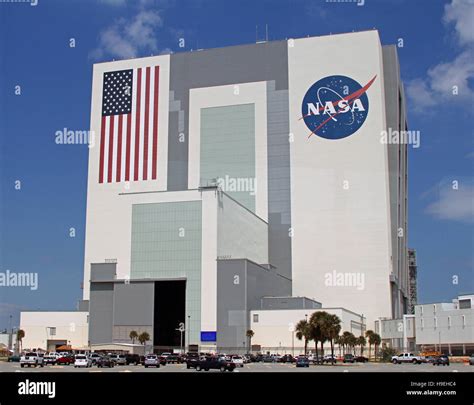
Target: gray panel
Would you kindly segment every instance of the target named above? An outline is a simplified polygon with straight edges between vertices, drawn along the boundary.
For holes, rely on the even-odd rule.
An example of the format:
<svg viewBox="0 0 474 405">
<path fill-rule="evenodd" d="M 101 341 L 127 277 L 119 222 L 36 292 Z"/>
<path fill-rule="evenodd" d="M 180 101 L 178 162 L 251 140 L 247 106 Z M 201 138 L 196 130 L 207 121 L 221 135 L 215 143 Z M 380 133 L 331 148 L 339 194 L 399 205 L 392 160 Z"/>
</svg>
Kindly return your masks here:
<svg viewBox="0 0 474 405">
<path fill-rule="evenodd" d="M 291 281 L 275 272 L 275 270 L 266 268 L 244 259 L 237 260 L 217 260 L 217 347 L 219 351 L 234 352 L 242 352 L 247 350 L 246 343 L 246 332 L 249 327 L 249 311 L 253 309 L 260 309 L 261 299 L 265 296 L 288 296 L 291 289 Z M 238 276 L 238 284 L 235 283 Z"/>
<path fill-rule="evenodd" d="M 91 274 L 90 272 L 91 281 L 109 281 L 114 279 L 116 274 L 116 269 L 117 263 L 92 263 L 91 266 Z"/>
<path fill-rule="evenodd" d="M 154 297 L 154 283 L 131 283 L 127 284 L 116 284 L 114 294 L 114 326 L 136 325 L 137 326 L 149 326 L 153 325 Z"/>
<path fill-rule="evenodd" d="M 318 302 L 305 297 L 264 297 L 261 301 L 261 310 L 294 309 L 318 309 L 322 307 L 321 303 Z"/>
<path fill-rule="evenodd" d="M 288 277 L 292 278 L 291 265 L 292 261 L 291 242 L 289 235 L 289 229 L 291 225 L 291 193 L 290 154 L 289 131 L 289 99 L 288 90 L 275 90 L 276 86 L 274 81 L 267 83 L 267 130 L 268 138 L 267 142 L 268 156 L 268 186 L 269 262 L 276 267 L 279 273 Z"/>
<path fill-rule="evenodd" d="M 107 343 L 112 343 L 113 315 L 114 285 L 113 283 L 91 283 L 90 290 L 90 295 L 89 334 L 89 338 L 90 344 Z"/>
<path fill-rule="evenodd" d="M 188 189 L 188 144 L 187 140 L 189 128 L 189 89 L 196 88 L 261 81 L 275 81 L 277 90 L 288 89 L 288 64 L 287 41 L 278 41 L 259 44 L 247 45 L 193 52 L 173 54 L 170 57 L 170 90 L 174 95 L 174 101 L 180 101 L 182 111 L 184 111 L 184 132 L 187 142 L 180 143 L 177 139 L 178 115 L 170 112 L 169 119 L 168 176 L 168 191 Z"/>
</svg>

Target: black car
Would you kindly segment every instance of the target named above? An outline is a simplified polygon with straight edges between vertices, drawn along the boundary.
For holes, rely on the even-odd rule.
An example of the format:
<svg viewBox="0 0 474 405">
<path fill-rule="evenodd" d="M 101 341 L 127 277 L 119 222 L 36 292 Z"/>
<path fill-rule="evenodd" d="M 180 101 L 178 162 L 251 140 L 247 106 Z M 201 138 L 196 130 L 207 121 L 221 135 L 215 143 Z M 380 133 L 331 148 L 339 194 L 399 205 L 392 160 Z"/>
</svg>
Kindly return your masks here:
<svg viewBox="0 0 474 405">
<path fill-rule="evenodd" d="M 115 366 L 115 362 L 108 356 L 103 356 L 97 359 L 96 358 L 95 364 L 96 364 L 98 368 L 109 367 L 107 368 L 112 368 Z"/>
<path fill-rule="evenodd" d="M 170 355 L 168 355 L 165 359 L 167 363 L 172 364 L 176 364 L 181 363 L 181 359 L 178 355 L 172 354 Z"/>
<path fill-rule="evenodd" d="M 232 372 L 236 366 L 234 363 L 226 361 L 221 358 L 215 357 L 207 357 L 203 360 L 196 361 L 195 370 L 199 371 L 203 370 L 208 371 L 211 369 L 217 369 L 221 371 L 221 372 L 230 371 Z"/>
<path fill-rule="evenodd" d="M 370 360 L 366 357 L 362 356 L 359 356 L 355 357 L 355 362 L 362 363 L 368 362 Z"/>
<path fill-rule="evenodd" d="M 264 357 L 264 355 L 262 354 L 258 354 L 256 355 L 251 355 L 250 360 L 251 358 L 251 362 L 262 362 Z"/>
<path fill-rule="evenodd" d="M 188 353 L 186 357 L 186 363 L 187 369 L 194 368 L 195 368 L 199 361 L 200 361 L 200 357 L 198 353 Z"/>
<path fill-rule="evenodd" d="M 270 355 L 267 355 L 263 357 L 262 360 L 265 363 L 271 363 L 275 362 L 275 357 Z"/>
<path fill-rule="evenodd" d="M 447 355 L 439 355 L 441 356 L 436 356 L 432 363 L 434 365 L 440 366 L 438 365 L 448 366 L 450 365 L 449 358 Z"/>
<path fill-rule="evenodd" d="M 126 357 L 126 365 L 128 365 L 132 364 L 137 365 L 141 364 L 141 362 L 140 355 L 136 354 L 127 354 Z"/>
<path fill-rule="evenodd" d="M 343 358 L 343 363 L 354 363 L 356 360 L 354 356 L 352 355 L 354 354 L 345 354 Z"/>
<path fill-rule="evenodd" d="M 310 362 L 308 358 L 304 356 L 300 356 L 296 358 L 296 367 L 308 367 L 309 369 L 310 363 Z"/>
<path fill-rule="evenodd" d="M 284 363 L 291 363 L 295 362 L 295 358 L 291 355 L 289 354 L 285 354 L 280 358 L 279 362 Z"/>
</svg>

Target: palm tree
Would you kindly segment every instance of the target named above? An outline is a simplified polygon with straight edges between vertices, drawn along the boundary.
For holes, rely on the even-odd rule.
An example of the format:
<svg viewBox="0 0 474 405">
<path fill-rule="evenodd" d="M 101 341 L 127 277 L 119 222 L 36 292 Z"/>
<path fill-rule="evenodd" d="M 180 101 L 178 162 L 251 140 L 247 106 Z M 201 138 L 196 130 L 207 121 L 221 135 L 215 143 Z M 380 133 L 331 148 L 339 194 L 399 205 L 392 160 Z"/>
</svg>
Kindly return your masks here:
<svg viewBox="0 0 474 405">
<path fill-rule="evenodd" d="M 346 348 L 350 348 L 353 341 L 352 338 L 354 336 L 351 332 L 345 331 L 342 335 L 342 339 L 343 351 L 345 355 L 347 352 Z"/>
<path fill-rule="evenodd" d="M 22 341 L 25 336 L 25 334 L 24 330 L 20 329 L 17 332 L 17 342 L 19 343 L 20 353 L 22 350 Z"/>
<path fill-rule="evenodd" d="M 365 334 L 365 335 L 368 339 L 369 343 L 369 359 L 370 361 L 371 353 L 371 347 L 373 343 L 373 339 L 370 338 L 374 335 L 374 331 L 370 330 L 367 330 Z"/>
<path fill-rule="evenodd" d="M 132 341 L 132 344 L 134 344 L 135 339 L 137 339 L 139 335 L 138 334 L 135 330 L 131 330 L 133 331 L 130 331 L 129 337 Z"/>
<path fill-rule="evenodd" d="M 149 336 L 148 332 L 142 332 L 138 337 L 138 341 L 142 344 L 144 345 L 144 353 L 145 355 L 146 346 L 146 342 L 150 340 L 150 334 Z"/>
<path fill-rule="evenodd" d="M 358 339 L 357 337 L 357 345 L 361 346 L 360 347 L 360 355 L 363 356 L 363 353 L 364 347 L 366 344 L 367 343 L 365 338 L 362 334 Z"/>
<path fill-rule="evenodd" d="M 379 344 L 380 346 L 381 340 L 381 336 L 376 333 L 375 333 L 370 337 L 372 337 L 374 346 L 375 347 L 374 352 L 375 350 L 375 360 L 377 360 L 377 351 Z"/>
<path fill-rule="evenodd" d="M 339 356 L 341 356 L 341 351 L 343 343 L 343 339 L 341 335 L 339 335 L 334 338 L 334 343 L 338 345 L 339 349 Z"/>
<path fill-rule="evenodd" d="M 310 326 L 307 320 L 301 320 L 296 324 L 295 328 L 296 336 L 298 340 L 303 340 L 304 338 L 304 353 L 306 356 L 307 352 L 307 346 L 310 339 L 311 341 L 311 335 Z"/>
<path fill-rule="evenodd" d="M 249 347 L 248 352 L 252 351 L 251 350 L 251 341 L 254 335 L 254 331 L 250 329 L 246 331 L 246 336 L 248 339 L 248 343 Z"/>
<path fill-rule="evenodd" d="M 357 343 L 358 340 L 357 339 L 352 333 L 349 333 L 347 336 L 347 343 L 349 347 L 351 350 L 352 354 L 356 355 L 355 354 L 355 347 Z"/>
<path fill-rule="evenodd" d="M 313 313 L 310 318 L 309 325 L 310 323 L 310 329 L 311 339 L 314 340 L 315 346 L 316 362 L 319 358 L 318 353 L 318 342 L 321 342 L 321 350 L 325 339 L 323 332 L 324 325 L 323 327 L 325 317 L 327 312 L 323 311 L 319 311 Z"/>
<path fill-rule="evenodd" d="M 326 328 L 327 337 L 330 342 L 331 348 L 331 354 L 333 358 L 334 356 L 334 346 L 335 340 L 339 338 L 339 333 L 341 329 L 341 322 L 340 318 L 336 315 L 332 314 L 328 314 L 328 316 L 326 320 L 327 321 Z"/>
</svg>

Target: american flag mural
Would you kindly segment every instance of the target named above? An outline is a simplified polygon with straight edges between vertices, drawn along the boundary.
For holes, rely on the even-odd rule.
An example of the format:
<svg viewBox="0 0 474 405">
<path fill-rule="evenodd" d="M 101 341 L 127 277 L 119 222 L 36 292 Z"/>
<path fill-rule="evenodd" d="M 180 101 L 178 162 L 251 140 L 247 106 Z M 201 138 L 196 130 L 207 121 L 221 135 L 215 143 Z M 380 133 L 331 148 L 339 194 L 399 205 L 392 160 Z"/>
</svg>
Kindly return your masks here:
<svg viewBox="0 0 474 405">
<path fill-rule="evenodd" d="M 102 107 L 100 138 L 99 183 L 108 183 L 130 181 L 153 180 L 157 178 L 158 130 L 159 84 L 160 66 L 152 66 L 104 73 L 103 80 Z"/>
</svg>

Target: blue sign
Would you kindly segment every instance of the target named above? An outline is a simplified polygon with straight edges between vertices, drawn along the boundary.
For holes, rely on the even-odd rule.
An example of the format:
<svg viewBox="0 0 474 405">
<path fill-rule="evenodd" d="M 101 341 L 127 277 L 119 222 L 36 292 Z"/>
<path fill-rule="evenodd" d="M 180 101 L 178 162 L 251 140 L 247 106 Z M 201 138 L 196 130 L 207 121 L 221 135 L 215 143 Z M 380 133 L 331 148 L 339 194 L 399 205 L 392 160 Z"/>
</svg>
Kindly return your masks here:
<svg viewBox="0 0 474 405">
<path fill-rule="evenodd" d="M 361 86 L 358 82 L 346 76 L 336 75 L 334 76 L 328 76 L 319 80 L 309 88 L 304 97 L 302 105 L 302 118 L 310 131 L 309 136 L 316 135 L 323 138 L 335 140 L 347 137 L 355 133 L 363 124 L 367 117 L 369 109 L 369 101 L 366 92 L 375 80 L 375 75 L 365 86 Z"/>
<path fill-rule="evenodd" d="M 214 331 L 201 331 L 201 339 L 199 339 L 203 342 L 216 342 L 217 338 L 217 333 Z"/>
</svg>

